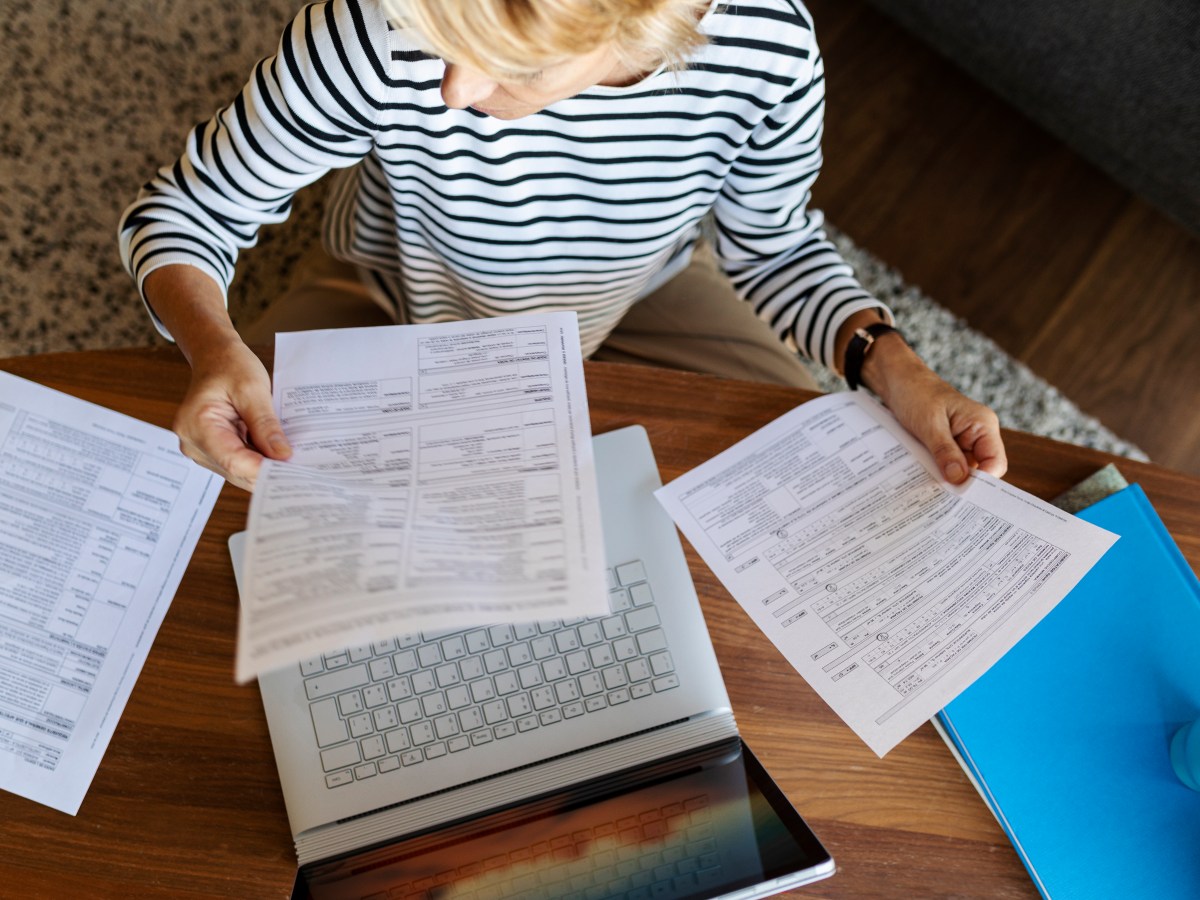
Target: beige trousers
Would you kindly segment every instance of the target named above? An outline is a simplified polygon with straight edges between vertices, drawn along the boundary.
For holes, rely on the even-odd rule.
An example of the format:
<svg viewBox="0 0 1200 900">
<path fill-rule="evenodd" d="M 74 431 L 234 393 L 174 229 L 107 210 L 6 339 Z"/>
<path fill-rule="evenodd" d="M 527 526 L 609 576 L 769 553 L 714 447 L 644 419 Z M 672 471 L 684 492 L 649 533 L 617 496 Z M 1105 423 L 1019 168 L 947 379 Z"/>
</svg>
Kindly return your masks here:
<svg viewBox="0 0 1200 900">
<path fill-rule="evenodd" d="M 735 294 L 729 280 L 719 270 L 707 244 L 700 243 L 689 266 L 675 278 L 634 305 L 591 358 L 597 360 L 641 364 L 816 390 L 817 386 L 807 368 Z M 354 266 L 330 258 L 318 244 L 298 265 L 288 290 L 271 304 L 260 318 L 240 331 L 248 343 L 271 344 L 275 332 L 395 324 L 393 314 L 376 302 Z"/>
</svg>

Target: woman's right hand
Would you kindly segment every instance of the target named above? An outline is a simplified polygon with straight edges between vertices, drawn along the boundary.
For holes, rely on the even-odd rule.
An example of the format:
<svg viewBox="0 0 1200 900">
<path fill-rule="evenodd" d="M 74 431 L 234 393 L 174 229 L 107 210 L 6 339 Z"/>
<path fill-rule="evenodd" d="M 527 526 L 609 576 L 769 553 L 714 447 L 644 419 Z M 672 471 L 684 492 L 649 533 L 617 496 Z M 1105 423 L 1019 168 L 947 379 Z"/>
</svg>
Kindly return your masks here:
<svg viewBox="0 0 1200 900">
<path fill-rule="evenodd" d="M 272 405 L 270 379 L 261 361 L 241 339 L 192 355 L 192 378 L 190 386 L 175 416 L 173 428 L 180 439 L 180 448 L 185 455 L 239 487 L 252 492 L 264 456 L 282 460 L 291 456 L 291 450 Z"/>
<path fill-rule="evenodd" d="M 238 335 L 227 313 L 222 292 L 212 277 L 189 265 L 168 265 L 151 272 L 142 284 L 146 299 L 192 366 L 192 380 L 172 425 L 185 455 L 245 490 L 252 491 L 264 457 L 282 460 L 291 456 L 291 450 L 272 405 L 270 379 L 263 364 Z"/>
</svg>

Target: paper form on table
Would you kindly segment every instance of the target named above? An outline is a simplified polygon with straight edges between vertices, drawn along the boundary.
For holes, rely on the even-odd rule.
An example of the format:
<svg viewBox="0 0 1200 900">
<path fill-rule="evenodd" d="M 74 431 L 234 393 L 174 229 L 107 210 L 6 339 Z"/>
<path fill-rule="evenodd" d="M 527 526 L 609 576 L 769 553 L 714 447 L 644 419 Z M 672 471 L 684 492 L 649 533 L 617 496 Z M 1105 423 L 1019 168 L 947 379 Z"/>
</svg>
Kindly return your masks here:
<svg viewBox="0 0 1200 900">
<path fill-rule="evenodd" d="M 1117 538 L 1110 533 L 1071 516 L 1010 485 L 976 470 L 962 487 L 942 481 L 930 456 L 881 405 L 860 392 L 841 392 L 807 402 L 658 491 L 657 496 L 697 551 L 742 607 L 817 692 L 880 757 L 937 712 L 996 661 L 1059 602 Z"/>
<path fill-rule="evenodd" d="M 5 373 L 0 373 L 0 787 L 72 815 L 77 814 L 224 481 L 179 454 L 177 437 L 171 432 Z"/>
</svg>

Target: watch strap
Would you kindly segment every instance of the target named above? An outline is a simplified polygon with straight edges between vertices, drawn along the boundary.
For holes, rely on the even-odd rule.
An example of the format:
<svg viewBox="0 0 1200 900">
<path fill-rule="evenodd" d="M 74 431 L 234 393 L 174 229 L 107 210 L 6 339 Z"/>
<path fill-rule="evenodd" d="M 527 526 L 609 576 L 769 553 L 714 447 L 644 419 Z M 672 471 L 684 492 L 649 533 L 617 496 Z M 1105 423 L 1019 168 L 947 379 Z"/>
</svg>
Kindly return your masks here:
<svg viewBox="0 0 1200 900">
<path fill-rule="evenodd" d="M 843 373 L 848 386 L 852 390 L 857 390 L 861 384 L 862 368 L 867 355 L 876 340 L 885 334 L 896 333 L 903 339 L 902 333 L 892 325 L 881 322 L 856 329 L 845 350 Z"/>
</svg>

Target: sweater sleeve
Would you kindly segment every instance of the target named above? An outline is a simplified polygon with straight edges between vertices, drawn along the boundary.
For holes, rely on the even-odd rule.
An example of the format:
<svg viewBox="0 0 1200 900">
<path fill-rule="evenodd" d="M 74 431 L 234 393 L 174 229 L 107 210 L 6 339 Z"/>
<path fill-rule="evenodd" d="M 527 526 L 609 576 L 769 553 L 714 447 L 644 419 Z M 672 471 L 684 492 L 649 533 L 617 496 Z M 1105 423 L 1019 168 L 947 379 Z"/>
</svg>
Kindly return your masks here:
<svg viewBox="0 0 1200 900">
<path fill-rule="evenodd" d="M 797 17 L 777 37 L 798 72 L 787 96 L 760 122 L 735 162 L 715 206 L 716 254 L 739 296 L 751 303 L 756 311 L 790 348 L 828 367 L 834 367 L 833 350 L 838 329 L 854 312 L 877 308 L 891 321 L 891 311 L 862 288 L 853 272 L 823 231 L 823 213 L 808 208 L 812 186 L 820 172 L 824 105 L 824 69 L 807 16 Z"/>
<path fill-rule="evenodd" d="M 213 278 L 225 294 L 232 278 L 239 250 L 255 245 L 259 227 L 287 219 L 295 193 L 331 169 L 351 166 L 371 150 L 375 122 L 387 93 L 389 61 L 387 21 L 376 5 L 368 0 L 331 0 L 306 6 L 286 28 L 276 54 L 259 62 L 237 99 L 191 131 L 182 158 L 158 171 L 123 214 L 118 229 L 121 260 L 141 291 L 145 277 L 159 267 L 178 263 L 195 266 Z M 171 337 L 150 310 L 160 332 Z"/>
</svg>

